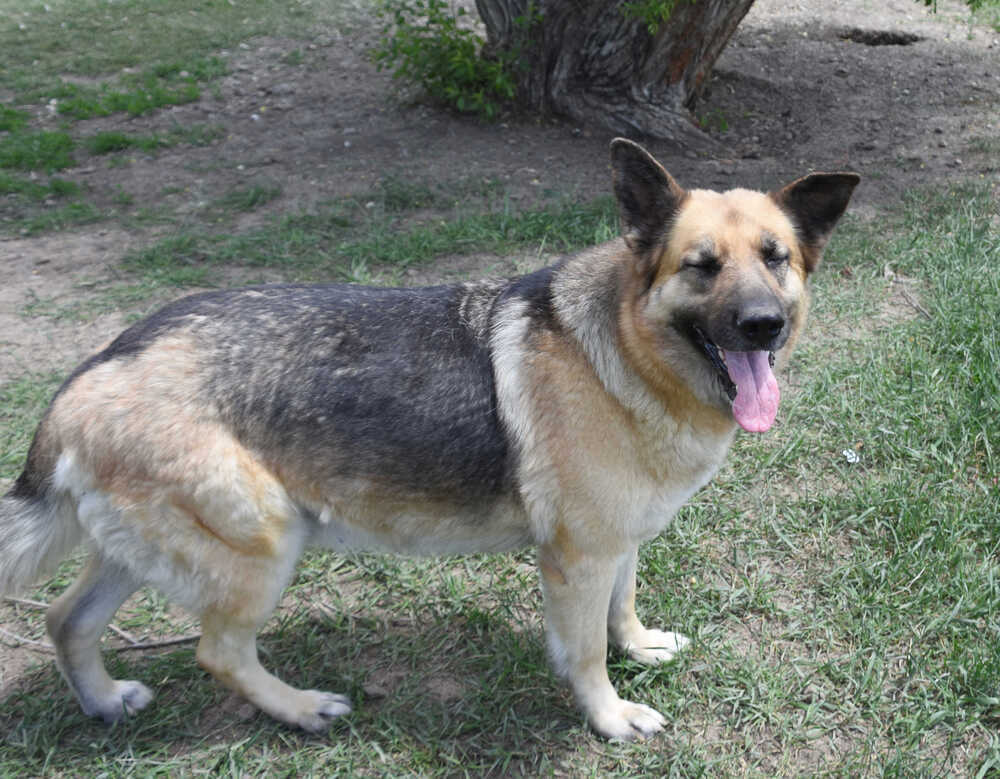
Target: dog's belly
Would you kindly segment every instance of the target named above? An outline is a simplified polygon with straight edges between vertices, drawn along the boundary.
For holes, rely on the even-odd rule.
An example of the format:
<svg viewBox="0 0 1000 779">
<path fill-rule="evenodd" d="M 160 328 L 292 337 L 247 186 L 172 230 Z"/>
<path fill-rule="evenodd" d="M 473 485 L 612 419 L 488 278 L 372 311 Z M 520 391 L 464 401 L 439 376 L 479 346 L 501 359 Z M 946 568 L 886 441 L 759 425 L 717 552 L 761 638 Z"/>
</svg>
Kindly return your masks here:
<svg viewBox="0 0 1000 779">
<path fill-rule="evenodd" d="M 421 556 L 511 551 L 534 543 L 526 513 L 515 499 L 504 496 L 492 499 L 460 504 L 434 499 L 413 500 L 368 498 L 353 502 L 325 506 L 319 511 L 307 510 L 312 526 L 310 543 L 342 551 L 382 551 Z"/>
</svg>

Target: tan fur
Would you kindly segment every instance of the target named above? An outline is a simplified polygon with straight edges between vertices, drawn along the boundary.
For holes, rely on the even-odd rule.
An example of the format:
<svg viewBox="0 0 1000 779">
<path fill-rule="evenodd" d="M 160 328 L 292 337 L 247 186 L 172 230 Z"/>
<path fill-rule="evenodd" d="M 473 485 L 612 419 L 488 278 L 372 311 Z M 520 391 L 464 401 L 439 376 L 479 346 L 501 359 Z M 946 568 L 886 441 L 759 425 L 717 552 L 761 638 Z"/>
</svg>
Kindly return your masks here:
<svg viewBox="0 0 1000 779">
<path fill-rule="evenodd" d="M 619 321 L 623 356 L 665 407 L 673 419 L 685 422 L 693 427 L 704 428 L 716 434 L 724 434 L 732 429 L 731 419 L 720 410 L 705 403 L 696 396 L 687 382 L 674 371 L 661 355 L 671 350 L 660 334 L 662 327 L 657 327 L 645 317 L 641 308 L 649 294 L 654 294 L 659 287 L 655 282 L 649 293 L 641 297 L 634 293 L 627 296 L 623 304 Z M 670 277 L 661 273 L 656 280 Z"/>
</svg>

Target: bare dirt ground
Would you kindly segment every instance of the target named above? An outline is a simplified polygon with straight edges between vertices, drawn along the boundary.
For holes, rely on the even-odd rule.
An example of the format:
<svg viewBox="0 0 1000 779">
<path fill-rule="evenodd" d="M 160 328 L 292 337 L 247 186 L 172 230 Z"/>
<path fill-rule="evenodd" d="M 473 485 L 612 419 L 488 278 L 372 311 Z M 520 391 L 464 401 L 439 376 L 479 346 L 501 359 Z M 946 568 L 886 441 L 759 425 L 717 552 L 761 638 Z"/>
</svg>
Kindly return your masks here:
<svg viewBox="0 0 1000 779">
<path fill-rule="evenodd" d="M 912 0 L 758 0 L 718 63 L 708 92 L 694 113 L 720 145 L 716 154 L 697 154 L 664 142 L 648 146 L 684 186 L 771 188 L 812 169 L 854 169 L 864 175 L 852 212 L 872 219 L 909 189 L 984 179 L 997 183 L 1000 167 L 1000 33 L 967 25 L 962 4 L 941 0 L 937 17 Z M 378 32 L 371 26 L 347 35 L 335 29 L 317 30 L 313 40 L 256 39 L 224 55 L 231 70 L 216 93 L 150 118 L 92 120 L 90 130 L 122 129 L 136 134 L 171 122 L 219 124 L 226 136 L 205 148 L 177 147 L 111 167 L 104 158 L 87 158 L 63 175 L 84 185 L 96 206 L 110 208 L 123 191 L 138 204 L 172 211 L 196 225 L 204 203 L 260 176 L 280 184 L 283 196 L 246 219 L 367 192 L 385 175 L 435 182 L 467 177 L 501 180 L 515 206 L 530 206 L 548 189 L 583 200 L 609 191 L 608 133 L 559 120 L 512 116 L 488 125 L 399 98 L 389 77 L 375 69 L 367 54 Z M 149 242 L 164 228 L 130 229 L 106 222 L 86 228 L 34 237 L 0 236 L 3 277 L 0 296 L 0 385 L 29 372 L 64 372 L 122 328 L 126 314 L 109 311 L 84 324 L 55 317 L 25 316 L 31 301 L 72 298 L 83 286 L 113 282 L 116 262 L 127 249 Z M 34 649 L 0 644 L 0 693 L 25 664 L 39 658 Z M 916 38 L 907 45 L 868 45 L 903 33 Z M 8 605 L 0 608 L 0 623 L 24 626 Z M 290 64 L 288 54 L 301 49 L 303 61 Z M 455 272 L 473 273 L 478 269 L 464 266 Z"/>
</svg>

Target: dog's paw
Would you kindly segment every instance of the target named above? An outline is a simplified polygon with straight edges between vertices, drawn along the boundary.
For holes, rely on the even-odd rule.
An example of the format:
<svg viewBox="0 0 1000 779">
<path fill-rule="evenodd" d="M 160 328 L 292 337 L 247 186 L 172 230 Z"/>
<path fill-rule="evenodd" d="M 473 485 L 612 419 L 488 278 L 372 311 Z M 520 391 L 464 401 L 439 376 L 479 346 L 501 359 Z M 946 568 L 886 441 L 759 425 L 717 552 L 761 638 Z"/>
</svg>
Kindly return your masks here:
<svg viewBox="0 0 1000 779">
<path fill-rule="evenodd" d="M 671 660 L 690 643 L 690 639 L 680 634 L 657 630 L 645 630 L 643 635 L 628 643 L 624 648 L 630 658 L 638 662 L 651 665 L 663 663 Z"/>
<path fill-rule="evenodd" d="M 101 698 L 83 702 L 83 709 L 86 714 L 92 716 L 99 716 L 106 723 L 111 724 L 118 721 L 127 715 L 132 715 L 144 708 L 151 702 L 154 696 L 150 689 L 138 681 L 115 681 L 109 693 Z"/>
<path fill-rule="evenodd" d="M 666 720 L 664 716 L 649 706 L 616 699 L 615 704 L 589 717 L 590 726 L 600 735 L 611 740 L 622 741 L 631 741 L 644 740 L 663 730 Z"/>
<path fill-rule="evenodd" d="M 333 720 L 352 711 L 349 698 L 344 695 L 312 690 L 301 692 L 303 698 L 296 724 L 305 730 L 316 733 L 326 731 Z"/>
</svg>

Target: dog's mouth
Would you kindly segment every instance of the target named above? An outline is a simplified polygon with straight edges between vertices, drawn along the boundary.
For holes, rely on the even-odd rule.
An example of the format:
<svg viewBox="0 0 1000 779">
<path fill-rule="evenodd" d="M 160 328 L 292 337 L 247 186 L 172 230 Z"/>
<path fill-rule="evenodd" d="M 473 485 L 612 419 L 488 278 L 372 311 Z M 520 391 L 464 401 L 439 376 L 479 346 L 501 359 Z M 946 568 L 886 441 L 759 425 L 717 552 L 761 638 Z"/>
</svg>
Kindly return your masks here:
<svg viewBox="0 0 1000 779">
<path fill-rule="evenodd" d="M 772 369 L 774 364 L 774 353 L 770 351 L 737 351 L 721 348 L 711 341 L 697 325 L 692 325 L 692 339 L 714 368 L 721 387 L 732 403 L 733 416 L 739 425 L 749 432 L 765 432 L 774 424 L 780 399 L 780 391 Z"/>
</svg>

